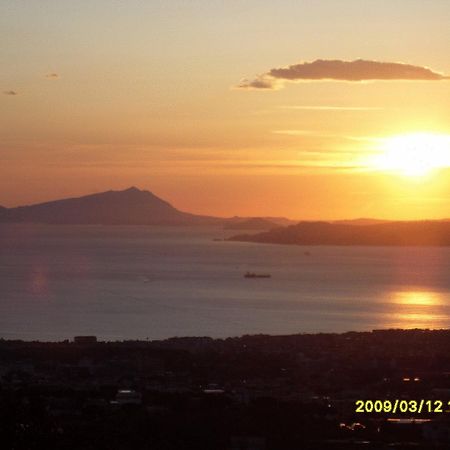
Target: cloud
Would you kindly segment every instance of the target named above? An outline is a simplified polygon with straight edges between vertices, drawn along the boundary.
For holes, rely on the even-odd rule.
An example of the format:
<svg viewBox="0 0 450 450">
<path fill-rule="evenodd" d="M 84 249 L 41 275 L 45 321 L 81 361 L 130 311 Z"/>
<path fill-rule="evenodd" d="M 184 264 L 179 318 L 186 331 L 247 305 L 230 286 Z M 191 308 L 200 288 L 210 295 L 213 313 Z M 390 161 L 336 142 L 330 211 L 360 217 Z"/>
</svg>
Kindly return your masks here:
<svg viewBox="0 0 450 450">
<path fill-rule="evenodd" d="M 321 133 L 319 133 L 315 131 L 298 129 L 285 129 L 283 130 L 273 130 L 272 133 L 277 134 L 283 134 L 293 136 L 318 136 L 322 137 L 324 135 Z"/>
<path fill-rule="evenodd" d="M 382 80 L 421 80 L 430 81 L 449 80 L 449 77 L 425 67 L 401 63 L 372 61 L 359 59 L 354 61 L 332 60 L 323 60 L 319 59 L 312 62 L 304 62 L 292 65 L 282 68 L 274 68 L 263 74 L 258 76 L 253 80 L 243 79 L 236 88 L 245 89 L 277 89 L 281 87 L 281 83 L 288 81 L 298 81 L 305 80 L 309 81 L 330 80 L 347 81 L 352 82 Z"/>
<path fill-rule="evenodd" d="M 265 75 L 263 76 L 259 76 L 253 80 L 245 79 L 241 80 L 234 88 L 236 89 L 255 90 L 253 89 L 273 90 L 277 89 L 276 84 L 276 80 L 274 78 L 270 78 Z"/>
<path fill-rule="evenodd" d="M 18 92 L 17 92 L 13 90 L 7 90 L 9 91 L 4 91 L 3 94 L 5 95 L 14 96 L 18 95 Z"/>
<path fill-rule="evenodd" d="M 338 139 L 354 141 L 363 142 L 379 142 L 381 138 L 369 136 L 340 135 L 340 134 L 325 133 L 312 130 L 298 129 L 282 129 L 280 130 L 272 130 L 271 133 L 276 134 L 292 136 L 300 136 L 316 138 L 323 139 Z"/>
<path fill-rule="evenodd" d="M 52 72 L 54 73 L 47 73 L 45 76 L 45 78 L 50 79 L 56 79 L 60 78 L 60 75 L 56 73 Z"/>
<path fill-rule="evenodd" d="M 238 89 L 265 89 L 272 90 L 276 89 L 281 88 L 281 84 L 275 78 L 264 75 L 261 75 L 254 79 L 255 80 L 244 79 L 235 87 Z"/>
<path fill-rule="evenodd" d="M 380 107 L 358 106 L 346 106 L 324 105 L 320 106 L 306 105 L 289 105 L 285 106 L 279 106 L 280 109 L 298 110 L 315 111 L 378 111 L 384 109 Z"/>
</svg>

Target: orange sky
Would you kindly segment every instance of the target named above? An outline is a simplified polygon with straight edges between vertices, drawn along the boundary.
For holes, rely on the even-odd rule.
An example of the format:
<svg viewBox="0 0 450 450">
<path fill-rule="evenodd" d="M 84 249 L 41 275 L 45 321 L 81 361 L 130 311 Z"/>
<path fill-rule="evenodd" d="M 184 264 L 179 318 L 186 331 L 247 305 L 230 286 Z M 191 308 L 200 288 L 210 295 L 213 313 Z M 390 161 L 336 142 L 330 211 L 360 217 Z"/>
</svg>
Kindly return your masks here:
<svg viewBox="0 0 450 450">
<path fill-rule="evenodd" d="M 184 211 L 218 215 L 281 215 L 299 219 L 331 219 L 361 217 L 411 219 L 448 217 L 450 194 L 450 80 L 439 77 L 449 75 L 450 2 L 417 0 L 363 2 L 355 0 L 310 2 L 189 2 L 107 2 L 102 0 L 73 2 L 47 0 L 34 3 L 6 1 L 0 4 L 0 56 L 2 61 L 0 107 L 0 204 L 10 206 L 133 186 L 151 190 Z M 419 152 L 409 143 L 404 150 L 405 167 L 379 167 L 372 162 L 386 151 L 393 136 L 424 135 Z M 413 158 L 430 159 L 433 136 L 439 136 L 437 167 L 419 176 L 404 175 Z M 339 66 L 354 79 L 358 58 L 371 62 L 362 71 L 367 80 L 339 81 Z M 384 67 L 398 79 L 382 80 Z M 405 80 L 404 66 L 397 63 L 412 65 Z M 309 80 L 310 73 L 327 80 Z"/>
</svg>

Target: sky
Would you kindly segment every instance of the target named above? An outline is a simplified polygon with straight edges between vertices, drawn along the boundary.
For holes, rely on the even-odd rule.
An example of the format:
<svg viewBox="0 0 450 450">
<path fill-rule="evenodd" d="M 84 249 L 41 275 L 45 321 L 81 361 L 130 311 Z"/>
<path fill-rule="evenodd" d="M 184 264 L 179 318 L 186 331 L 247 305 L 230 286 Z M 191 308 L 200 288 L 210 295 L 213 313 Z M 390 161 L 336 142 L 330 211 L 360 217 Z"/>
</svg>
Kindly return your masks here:
<svg viewBox="0 0 450 450">
<path fill-rule="evenodd" d="M 436 219 L 450 216 L 450 26 L 450 2 L 446 0 L 414 0 L 226 1 L 48 0 L 1 0 L 0 11 L 0 205 L 8 207 L 132 186 L 150 190 L 183 211 L 222 216 L 285 216 L 297 219 L 338 219 L 364 217 L 395 219 Z"/>
</svg>

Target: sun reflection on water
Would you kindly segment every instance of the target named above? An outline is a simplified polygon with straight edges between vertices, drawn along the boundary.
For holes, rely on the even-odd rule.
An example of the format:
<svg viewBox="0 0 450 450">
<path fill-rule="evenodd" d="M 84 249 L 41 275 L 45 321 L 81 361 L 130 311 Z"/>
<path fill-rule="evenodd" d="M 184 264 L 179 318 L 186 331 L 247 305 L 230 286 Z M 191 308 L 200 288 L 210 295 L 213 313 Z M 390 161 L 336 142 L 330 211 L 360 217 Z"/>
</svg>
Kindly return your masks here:
<svg viewBox="0 0 450 450">
<path fill-rule="evenodd" d="M 418 305 L 433 306 L 442 304 L 443 300 L 440 293 L 427 291 L 404 291 L 402 292 L 396 292 L 393 299 L 394 303 L 405 305 Z"/>
<path fill-rule="evenodd" d="M 398 328 L 441 328 L 449 326 L 449 318 L 445 310 L 446 302 L 442 293 L 430 291 L 401 291 L 393 294 L 390 300 L 392 307 L 391 314 L 391 326 Z"/>
</svg>

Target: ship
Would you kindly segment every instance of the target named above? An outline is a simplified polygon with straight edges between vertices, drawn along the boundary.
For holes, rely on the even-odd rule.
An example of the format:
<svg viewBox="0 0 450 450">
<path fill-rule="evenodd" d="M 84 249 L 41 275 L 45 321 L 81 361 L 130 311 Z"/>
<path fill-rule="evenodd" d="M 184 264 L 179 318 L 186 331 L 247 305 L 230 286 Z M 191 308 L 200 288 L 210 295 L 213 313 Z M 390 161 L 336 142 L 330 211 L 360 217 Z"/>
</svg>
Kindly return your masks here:
<svg viewBox="0 0 450 450">
<path fill-rule="evenodd" d="M 245 278 L 269 278 L 272 276 L 269 274 L 262 273 L 260 274 L 256 273 L 247 271 L 244 275 Z"/>
</svg>

